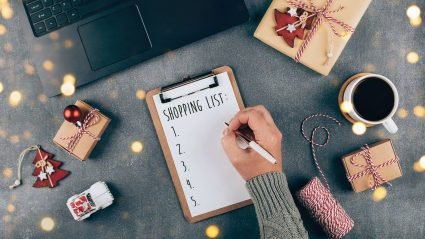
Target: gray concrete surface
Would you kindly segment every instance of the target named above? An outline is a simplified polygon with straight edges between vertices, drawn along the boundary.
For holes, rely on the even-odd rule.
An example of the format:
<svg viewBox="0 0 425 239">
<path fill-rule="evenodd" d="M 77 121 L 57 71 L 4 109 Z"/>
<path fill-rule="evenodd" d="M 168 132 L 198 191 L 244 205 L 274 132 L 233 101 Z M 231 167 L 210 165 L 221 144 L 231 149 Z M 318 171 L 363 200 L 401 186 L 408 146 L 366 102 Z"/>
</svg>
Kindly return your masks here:
<svg viewBox="0 0 425 239">
<path fill-rule="evenodd" d="M 346 238 L 424 238 L 425 231 L 425 174 L 413 171 L 413 164 L 425 153 L 424 130 L 425 119 L 414 116 L 413 107 L 425 104 L 424 43 L 424 24 L 418 28 L 411 27 L 406 16 L 406 8 L 415 1 L 373 1 L 345 50 L 329 76 L 323 77 L 260 42 L 251 36 L 270 2 L 262 0 L 246 0 L 252 19 L 247 23 L 136 66 L 81 88 L 71 97 L 43 98 L 39 79 L 25 63 L 30 63 L 27 44 L 21 37 L 20 20 L 15 16 L 9 20 L 0 19 L 0 24 L 6 25 L 7 33 L 0 37 L 0 81 L 5 86 L 0 96 L 0 168 L 2 172 L 0 179 L 0 237 L 5 238 L 204 238 L 207 225 L 216 224 L 220 230 L 220 238 L 258 238 L 259 232 L 254 208 L 251 206 L 195 224 L 189 224 L 184 220 L 145 101 L 138 100 L 135 95 L 137 89 L 147 90 L 175 82 L 183 76 L 200 73 L 217 66 L 226 65 L 233 67 L 246 105 L 264 104 L 272 113 L 278 126 L 284 133 L 284 169 L 288 177 L 291 191 L 295 192 L 312 177 L 318 174 L 313 164 L 309 147 L 300 134 L 300 122 L 307 115 L 318 112 L 328 113 L 342 119 L 337 102 L 338 91 L 344 80 L 357 72 L 375 72 L 385 75 L 394 81 L 401 94 L 400 108 L 407 110 L 407 118 L 395 117 L 401 131 L 395 135 L 390 135 L 381 127 L 370 128 L 364 136 L 355 136 L 347 122 L 337 129 L 333 128 L 330 146 L 318 152 L 320 162 L 327 175 L 335 195 L 355 221 L 355 228 Z M 396 150 L 400 157 L 404 175 L 389 188 L 387 197 L 379 203 L 371 201 L 371 192 L 354 193 L 346 179 L 340 156 L 362 146 L 388 137 L 394 140 Z M 63 107 L 82 98 L 112 118 L 112 123 L 88 162 L 79 162 L 53 144 L 52 139 L 61 123 Z M 20 151 L 32 144 L 39 144 L 56 155 L 56 159 L 64 162 L 62 168 L 71 171 L 71 175 L 53 189 L 37 189 L 30 187 L 35 179 L 31 175 L 33 168 L 28 157 L 23 169 L 24 185 L 11 192 L 8 188 L 16 174 L 16 158 Z M 75 222 L 64 204 L 69 196 L 84 190 L 99 179 L 108 182 L 116 199 L 114 204 L 83 222 Z M 311 238 L 326 238 L 324 234 L 302 208 L 302 215 Z M 24 97 L 16 109 L 8 105 L 8 97 L 13 90 L 19 90 Z M 50 232 L 41 231 L 40 220 L 47 216 L 53 218 L 56 227 Z M 130 149 L 130 143 L 138 139 L 145 145 L 141 154 L 134 154 Z M 416 65 L 406 62 L 406 53 L 416 51 L 422 57 Z M 425 2 L 421 0 L 416 2 L 425 12 Z M 10 178 L 9 169 L 14 169 Z M 13 0 L 12 7 L 19 2 Z M 59 36 L 58 41 L 65 41 Z"/>
</svg>

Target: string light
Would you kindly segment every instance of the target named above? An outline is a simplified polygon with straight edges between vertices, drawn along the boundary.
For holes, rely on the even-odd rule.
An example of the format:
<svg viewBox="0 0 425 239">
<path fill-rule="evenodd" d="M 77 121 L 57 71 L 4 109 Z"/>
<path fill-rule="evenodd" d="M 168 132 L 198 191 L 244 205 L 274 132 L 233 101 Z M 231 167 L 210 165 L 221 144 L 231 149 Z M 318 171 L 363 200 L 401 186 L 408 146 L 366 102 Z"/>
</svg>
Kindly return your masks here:
<svg viewBox="0 0 425 239">
<path fill-rule="evenodd" d="M 76 83 L 76 79 L 74 75 L 72 74 L 66 74 L 63 78 L 63 82 L 65 83 L 69 83 L 75 85 Z"/>
<path fill-rule="evenodd" d="M 420 58 L 418 53 L 414 52 L 409 52 L 406 56 L 406 60 L 411 64 L 416 64 L 419 60 Z"/>
<path fill-rule="evenodd" d="M 421 168 L 425 169 L 425 156 L 422 156 L 419 161 L 419 164 Z"/>
<path fill-rule="evenodd" d="M 406 109 L 402 108 L 400 108 L 397 113 L 397 116 L 402 119 L 403 119 L 407 118 L 409 113 Z"/>
<path fill-rule="evenodd" d="M 74 44 L 72 40 L 68 39 L 64 41 L 64 46 L 67 50 L 68 49 L 72 48 Z"/>
<path fill-rule="evenodd" d="M 43 103 L 45 103 L 47 100 L 47 96 L 43 94 L 42 94 L 38 96 L 38 100 Z"/>
<path fill-rule="evenodd" d="M 411 7 L 410 5 L 406 11 L 407 16 L 411 19 L 414 19 L 420 17 L 421 12 L 419 7 L 415 5 L 411 5 Z"/>
<path fill-rule="evenodd" d="M 3 169 L 2 173 L 5 178 L 9 178 L 13 176 L 13 170 L 10 168 L 7 168 Z"/>
<path fill-rule="evenodd" d="M 75 88 L 74 84 L 67 82 L 69 83 L 63 83 L 61 86 L 61 93 L 65 96 L 72 96 L 75 92 Z"/>
<path fill-rule="evenodd" d="M 377 188 L 373 191 L 372 196 L 372 200 L 376 202 L 379 202 L 383 200 L 387 195 L 387 191 L 385 187 L 380 186 L 380 187 Z"/>
<path fill-rule="evenodd" d="M 357 135 L 363 135 L 366 131 L 367 129 L 365 124 L 361 122 L 357 122 L 353 124 L 352 129 L 353 133 Z"/>
<path fill-rule="evenodd" d="M 50 60 L 46 59 L 48 60 L 44 60 L 42 64 L 43 68 L 47 71 L 52 71 L 54 68 L 54 63 Z"/>
<path fill-rule="evenodd" d="M 9 213 L 13 213 L 16 209 L 14 205 L 12 204 L 8 204 L 7 206 L 7 210 Z"/>
<path fill-rule="evenodd" d="M 136 92 L 136 97 L 140 100 L 144 100 L 146 95 L 146 92 L 142 89 L 138 89 Z"/>
<path fill-rule="evenodd" d="M 425 117 L 425 107 L 420 105 L 418 105 L 414 107 L 413 111 L 415 115 L 415 116 L 420 117 Z"/>
<path fill-rule="evenodd" d="M 217 238 L 220 232 L 219 228 L 217 228 L 219 227 L 215 225 L 211 225 L 206 228 L 205 233 L 208 238 Z"/>
<path fill-rule="evenodd" d="M 132 142 L 131 146 L 131 150 L 135 153 L 140 153 L 143 149 L 143 144 L 139 141 L 135 141 L 133 142 Z"/>
<path fill-rule="evenodd" d="M 1 10 L 1 14 L 4 19 L 6 20 L 10 20 L 13 16 L 14 13 L 12 8 L 11 8 L 9 4 L 5 4 L 2 8 Z"/>
<path fill-rule="evenodd" d="M 2 24 L 0 24 L 0 36 L 2 36 L 6 34 L 7 32 L 7 28 Z"/>
<path fill-rule="evenodd" d="M 9 105 L 13 107 L 17 107 L 21 101 L 22 97 L 22 94 L 18 91 L 12 91 L 9 97 Z"/>
<path fill-rule="evenodd" d="M 29 64 L 28 62 L 24 62 L 24 69 L 26 74 L 29 75 L 33 75 L 35 73 L 35 69 L 33 65 Z"/>
<path fill-rule="evenodd" d="M 4 87 L 2 83 L 0 81 L 0 93 L 2 93 L 4 89 Z"/>
<path fill-rule="evenodd" d="M 9 140 L 12 144 L 16 144 L 20 142 L 20 139 L 18 135 L 11 135 L 9 139 Z"/>
<path fill-rule="evenodd" d="M 40 223 L 41 229 L 44 231 L 49 232 L 53 230 L 55 226 L 55 224 L 54 220 L 50 217 L 46 217 L 42 218 L 42 219 Z"/>
<path fill-rule="evenodd" d="M 49 38 L 53 41 L 57 41 L 59 38 L 59 33 L 57 32 L 53 32 L 49 34 Z"/>
<path fill-rule="evenodd" d="M 409 20 L 410 24 L 414 27 L 417 27 L 421 25 L 422 23 L 422 18 L 420 17 L 412 19 Z"/>
<path fill-rule="evenodd" d="M 353 110 L 353 106 L 350 102 L 346 101 L 345 101 L 341 103 L 340 108 L 343 113 L 348 113 L 352 111 Z"/>
</svg>

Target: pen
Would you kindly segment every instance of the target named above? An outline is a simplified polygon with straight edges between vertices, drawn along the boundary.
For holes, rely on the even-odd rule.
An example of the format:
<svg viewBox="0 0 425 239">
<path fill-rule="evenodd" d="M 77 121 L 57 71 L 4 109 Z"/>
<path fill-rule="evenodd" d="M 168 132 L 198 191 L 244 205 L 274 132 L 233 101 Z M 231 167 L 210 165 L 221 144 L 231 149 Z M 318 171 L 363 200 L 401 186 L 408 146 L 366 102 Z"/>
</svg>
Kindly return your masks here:
<svg viewBox="0 0 425 239">
<path fill-rule="evenodd" d="M 262 156 L 264 158 L 270 162 L 270 163 L 275 164 L 277 163 L 276 159 L 267 151 L 252 139 L 248 136 L 242 133 L 241 131 L 237 130 L 235 132 L 239 139 L 240 139 L 244 142 L 252 149 Z M 225 122 L 225 126 L 229 126 L 229 124 Z"/>
</svg>

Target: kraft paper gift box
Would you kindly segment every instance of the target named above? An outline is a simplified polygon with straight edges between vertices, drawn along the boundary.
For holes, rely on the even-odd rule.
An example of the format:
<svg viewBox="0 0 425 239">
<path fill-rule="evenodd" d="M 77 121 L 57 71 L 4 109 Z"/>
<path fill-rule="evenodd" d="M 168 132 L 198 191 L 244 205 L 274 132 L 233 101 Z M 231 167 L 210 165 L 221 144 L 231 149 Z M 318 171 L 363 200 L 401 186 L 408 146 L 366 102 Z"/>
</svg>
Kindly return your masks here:
<svg viewBox="0 0 425 239">
<path fill-rule="evenodd" d="M 370 146 L 366 146 L 359 150 L 343 156 L 342 160 L 347 173 L 347 177 L 351 184 L 354 191 L 357 192 L 361 192 L 371 188 L 372 189 L 382 184 L 393 180 L 402 176 L 402 172 L 399 159 L 396 153 L 391 140 L 387 139 Z M 370 170 L 373 166 L 376 171 Z"/>
<path fill-rule="evenodd" d="M 79 107 L 82 113 L 82 118 L 81 122 L 84 126 L 79 128 L 75 125 L 67 121 L 64 121 L 53 140 L 55 144 L 56 144 L 75 157 L 80 160 L 83 161 L 87 159 L 93 150 L 102 135 L 110 123 L 110 119 L 86 103 L 80 100 L 79 100 L 74 104 Z"/>
<path fill-rule="evenodd" d="M 312 35 L 298 61 L 306 66 L 323 75 L 328 75 L 338 59 L 352 34 L 348 29 L 354 30 L 357 26 L 372 0 L 332 0 L 328 8 L 327 16 L 331 18 L 322 17 L 322 22 L 317 24 L 317 30 Z M 255 32 L 254 36 L 266 44 L 274 48 L 284 54 L 294 59 L 303 43 L 307 41 L 308 35 L 313 30 L 304 29 L 303 40 L 299 38 L 295 38 L 294 47 L 286 43 L 282 36 L 278 35 L 277 30 L 290 32 L 286 29 L 282 29 L 282 24 L 278 28 L 275 16 L 275 10 L 282 12 L 286 12 L 288 7 L 290 7 L 289 1 L 302 3 L 309 7 L 311 1 L 316 8 L 323 8 L 328 0 L 273 0 Z M 318 18 L 316 14 L 311 22 L 311 29 L 313 29 Z M 315 12 L 304 8 L 298 8 L 298 13 L 304 9 L 311 15 Z M 333 27 L 340 36 L 336 35 L 332 29 Z M 342 27 L 346 24 L 346 28 Z"/>
</svg>

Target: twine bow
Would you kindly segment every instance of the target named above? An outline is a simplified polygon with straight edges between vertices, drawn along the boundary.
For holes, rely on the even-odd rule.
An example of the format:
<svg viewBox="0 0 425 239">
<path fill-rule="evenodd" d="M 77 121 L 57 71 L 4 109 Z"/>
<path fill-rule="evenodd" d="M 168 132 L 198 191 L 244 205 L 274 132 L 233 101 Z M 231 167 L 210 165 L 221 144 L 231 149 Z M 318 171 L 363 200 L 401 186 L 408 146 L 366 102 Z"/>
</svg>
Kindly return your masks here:
<svg viewBox="0 0 425 239">
<path fill-rule="evenodd" d="M 385 162 L 376 166 L 375 166 L 373 162 L 372 157 L 369 146 L 366 144 L 362 149 L 362 151 L 354 155 L 350 160 L 351 164 L 358 167 L 364 168 L 364 170 L 351 176 L 347 176 L 349 182 L 351 182 L 366 175 L 370 176 L 369 184 L 369 188 L 374 190 L 380 185 L 384 183 L 388 183 L 382 176 L 377 169 L 383 168 L 395 163 L 399 162 L 399 159 L 397 155 L 392 159 Z M 361 156 L 366 160 L 366 164 L 360 164 L 355 162 L 355 158 Z"/>
<path fill-rule="evenodd" d="M 95 135 L 87 129 L 94 125 L 98 122 L 100 118 L 97 113 L 100 110 L 96 109 L 92 109 L 87 115 L 84 119 L 82 125 L 76 128 L 78 128 L 74 135 L 68 137 L 60 138 L 63 140 L 69 140 L 68 144 L 67 145 L 67 149 L 71 152 L 72 152 L 84 134 L 88 135 L 92 138 L 97 141 L 101 139 Z"/>
<path fill-rule="evenodd" d="M 323 8 L 318 8 L 313 4 L 312 0 L 308 0 L 309 4 L 305 3 L 300 0 L 286 0 L 291 6 L 300 8 L 313 14 L 308 17 L 313 16 L 317 16 L 313 23 L 312 28 L 307 35 L 305 39 L 295 55 L 294 59 L 297 63 L 299 61 L 314 35 L 315 35 L 318 29 L 322 22 L 326 21 L 334 34 L 339 37 L 343 37 L 344 35 L 337 32 L 336 28 L 334 24 L 337 24 L 347 32 L 353 33 L 355 29 L 347 24 L 329 15 L 332 13 L 338 12 L 344 8 L 342 6 L 335 10 L 329 10 L 334 0 L 327 0 Z M 329 34 L 330 39 L 329 48 L 327 54 L 327 60 L 325 64 L 333 57 L 333 52 L 332 34 Z"/>
</svg>

